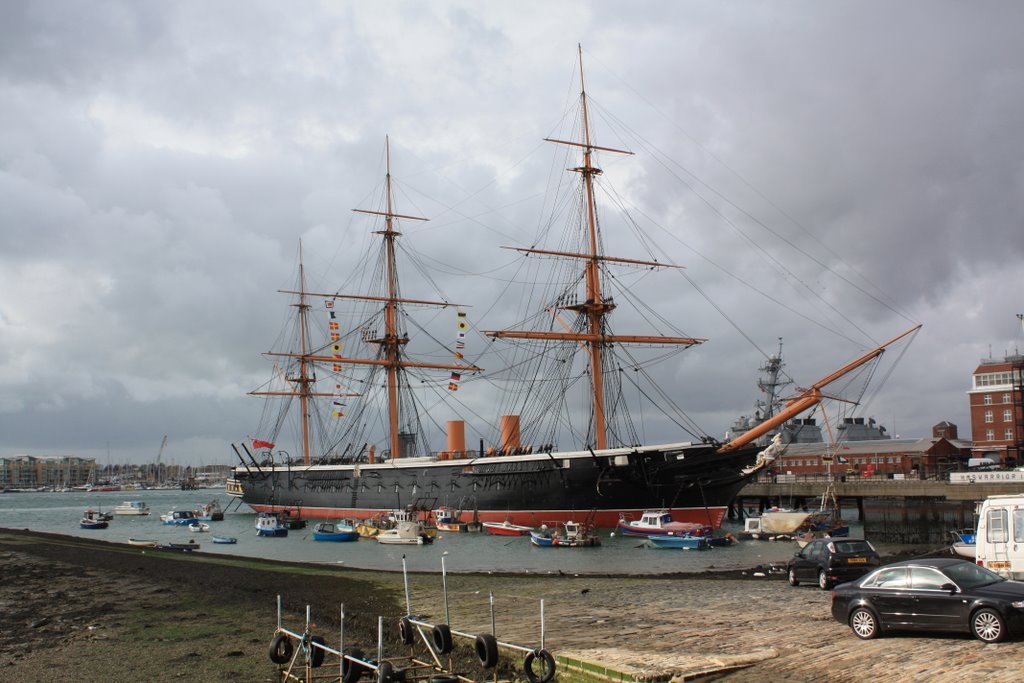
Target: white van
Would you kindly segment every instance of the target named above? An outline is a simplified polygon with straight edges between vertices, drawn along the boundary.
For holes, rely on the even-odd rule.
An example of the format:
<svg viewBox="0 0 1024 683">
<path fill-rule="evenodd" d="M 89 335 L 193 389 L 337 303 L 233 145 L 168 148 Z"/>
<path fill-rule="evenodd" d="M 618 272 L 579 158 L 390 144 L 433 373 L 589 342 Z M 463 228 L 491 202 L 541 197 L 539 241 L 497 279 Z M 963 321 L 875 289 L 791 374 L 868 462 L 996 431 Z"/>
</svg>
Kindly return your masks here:
<svg viewBox="0 0 1024 683">
<path fill-rule="evenodd" d="M 976 563 L 996 572 L 1009 579 L 1024 580 L 1024 494 L 992 495 L 980 504 L 978 511 L 978 522 L 975 557 Z"/>
</svg>

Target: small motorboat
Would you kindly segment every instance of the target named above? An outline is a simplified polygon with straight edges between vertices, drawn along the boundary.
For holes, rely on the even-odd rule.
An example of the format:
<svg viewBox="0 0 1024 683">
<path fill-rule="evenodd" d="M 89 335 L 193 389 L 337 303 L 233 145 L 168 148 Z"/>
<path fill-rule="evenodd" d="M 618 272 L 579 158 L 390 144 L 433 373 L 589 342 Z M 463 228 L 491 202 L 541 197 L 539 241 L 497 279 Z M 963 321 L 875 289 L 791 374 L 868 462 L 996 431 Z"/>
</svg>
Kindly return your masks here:
<svg viewBox="0 0 1024 683">
<path fill-rule="evenodd" d="M 209 532 L 210 526 L 204 522 L 196 521 L 191 524 L 187 526 L 191 532 L 198 533 Z"/>
<path fill-rule="evenodd" d="M 682 549 L 687 550 L 706 550 L 710 548 L 708 537 L 683 534 L 683 535 L 659 535 L 647 536 L 647 540 L 653 545 L 658 548 Z"/>
<path fill-rule="evenodd" d="M 234 537 L 212 536 L 211 539 L 213 543 L 218 544 L 236 544 L 238 539 Z"/>
<path fill-rule="evenodd" d="M 533 529 L 532 527 L 513 524 L 507 520 L 501 523 L 489 522 L 485 522 L 481 525 L 485 531 L 491 534 L 509 536 L 524 536 L 529 534 Z"/>
<path fill-rule="evenodd" d="M 158 545 L 158 541 L 154 539 L 146 539 L 128 538 L 128 544 L 130 545 L 144 547 L 155 547 Z"/>
<path fill-rule="evenodd" d="M 150 515 L 150 508 L 145 502 L 139 501 L 125 501 L 113 508 L 113 514 L 118 515 Z"/>
<path fill-rule="evenodd" d="M 173 510 L 160 516 L 162 523 L 168 525 L 172 525 L 185 526 L 190 525 L 196 521 L 195 515 L 192 510 Z"/>
<path fill-rule="evenodd" d="M 640 519 L 628 521 L 620 517 L 617 527 L 620 534 L 628 536 L 638 536 L 642 537 L 687 534 L 695 536 L 711 535 L 712 529 L 708 526 L 693 522 L 674 522 L 671 513 L 666 510 L 646 510 L 642 514 Z"/>
<path fill-rule="evenodd" d="M 530 530 L 531 544 L 538 547 L 592 547 L 600 545 L 600 539 L 590 528 L 573 521 L 562 522 L 560 530 L 554 531 L 545 524 L 537 530 Z"/>
<path fill-rule="evenodd" d="M 312 535 L 315 541 L 345 542 L 358 540 L 360 536 L 354 525 L 340 523 L 336 524 L 331 522 L 322 522 L 315 525 Z"/>
<path fill-rule="evenodd" d="M 259 512 L 255 522 L 257 536 L 270 537 L 282 537 L 288 535 L 288 528 L 285 527 L 276 513 Z"/>
<path fill-rule="evenodd" d="M 211 521 L 222 521 L 224 518 L 224 513 L 220 505 L 218 500 L 215 499 L 210 502 L 202 505 L 194 511 L 195 518 L 200 521 L 206 522 Z"/>
<path fill-rule="evenodd" d="M 80 528 L 85 529 L 106 529 L 109 525 L 109 517 L 103 513 L 87 508 L 84 512 L 80 522 Z"/>
<path fill-rule="evenodd" d="M 293 512 L 287 509 L 283 509 L 273 513 L 277 516 L 281 525 L 287 530 L 298 530 L 306 527 L 306 520 L 299 517 L 298 512 Z"/>
<path fill-rule="evenodd" d="M 442 506 L 433 511 L 435 529 L 440 531 L 453 532 L 463 532 L 468 531 L 468 524 L 460 520 L 460 512 L 456 511 L 444 506 Z"/>
<path fill-rule="evenodd" d="M 425 533 L 423 526 L 417 522 L 412 522 L 404 521 L 397 524 L 394 528 L 380 532 L 375 537 L 380 544 L 392 544 L 419 545 L 428 544 L 433 542 L 433 538 Z"/>
</svg>

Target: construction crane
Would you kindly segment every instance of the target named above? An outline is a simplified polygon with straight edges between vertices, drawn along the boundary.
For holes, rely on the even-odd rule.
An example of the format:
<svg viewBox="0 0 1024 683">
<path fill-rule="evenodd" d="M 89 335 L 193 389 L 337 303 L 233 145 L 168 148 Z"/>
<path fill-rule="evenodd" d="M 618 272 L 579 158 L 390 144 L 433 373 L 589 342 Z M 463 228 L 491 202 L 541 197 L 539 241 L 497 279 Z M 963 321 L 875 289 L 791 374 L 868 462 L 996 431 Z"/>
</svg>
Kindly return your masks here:
<svg viewBox="0 0 1024 683">
<path fill-rule="evenodd" d="M 160 469 L 160 463 L 162 455 L 167 443 L 168 436 L 164 434 L 158 453 L 154 470 L 154 478 L 157 484 L 161 484 Z"/>
</svg>

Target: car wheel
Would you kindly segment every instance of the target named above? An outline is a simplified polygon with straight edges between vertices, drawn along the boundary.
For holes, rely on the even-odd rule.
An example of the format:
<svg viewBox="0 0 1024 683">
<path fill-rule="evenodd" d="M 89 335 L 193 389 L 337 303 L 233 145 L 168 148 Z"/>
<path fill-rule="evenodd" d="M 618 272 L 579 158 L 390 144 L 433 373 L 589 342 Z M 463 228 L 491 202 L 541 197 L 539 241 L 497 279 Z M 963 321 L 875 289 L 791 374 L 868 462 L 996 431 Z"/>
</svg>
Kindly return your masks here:
<svg viewBox="0 0 1024 683">
<path fill-rule="evenodd" d="M 866 640 L 875 638 L 878 634 L 879 627 L 878 622 L 874 614 L 868 608 L 857 608 L 851 614 L 849 620 L 849 624 L 855 635 L 860 638 Z"/>
<path fill-rule="evenodd" d="M 788 581 L 791 586 L 799 586 L 799 581 L 796 575 L 795 568 L 791 567 L 788 572 Z"/>
<path fill-rule="evenodd" d="M 1003 619 L 997 611 L 987 608 L 979 610 L 972 615 L 970 624 L 972 634 L 978 639 L 987 643 L 995 643 L 1004 640 L 1006 636 L 1006 627 Z"/>
<path fill-rule="evenodd" d="M 818 583 L 819 587 L 823 590 L 827 590 L 831 589 L 832 585 L 831 581 L 828 577 L 824 569 L 819 570 L 818 577 Z"/>
</svg>

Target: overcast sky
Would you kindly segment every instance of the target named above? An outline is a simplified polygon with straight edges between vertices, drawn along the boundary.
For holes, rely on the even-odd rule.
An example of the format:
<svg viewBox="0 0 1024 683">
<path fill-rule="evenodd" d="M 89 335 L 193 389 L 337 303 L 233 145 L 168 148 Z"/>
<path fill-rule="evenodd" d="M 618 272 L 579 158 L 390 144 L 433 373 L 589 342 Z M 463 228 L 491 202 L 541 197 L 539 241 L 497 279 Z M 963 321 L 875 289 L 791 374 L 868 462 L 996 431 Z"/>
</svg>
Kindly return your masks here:
<svg viewBox="0 0 1024 683">
<path fill-rule="evenodd" d="M 400 211 L 433 219 L 408 226 L 404 245 L 438 268 L 432 278 L 450 299 L 472 305 L 480 329 L 504 324 L 492 300 L 504 287 L 492 272 L 515 258 L 502 245 L 530 246 L 540 226 L 557 149 L 541 140 L 557 131 L 577 89 L 577 43 L 582 44 L 598 144 L 631 149 L 636 156 L 601 158 L 607 180 L 671 261 L 688 267 L 659 290 L 674 325 L 709 342 L 672 359 L 666 375 L 679 404 L 709 433 L 719 435 L 757 399 L 757 367 L 782 336 L 789 374 L 805 384 L 917 322 L 925 325 L 865 412 L 901 436 L 929 436 L 932 424 L 949 419 L 969 438 L 967 390 L 978 359 L 1024 347 L 1016 314 L 1024 312 L 1024 132 L 1024 5 L 1017 2 L 322 2 L 62 2 L 0 2 L 0 455 L 78 455 L 116 462 L 153 460 L 166 433 L 165 461 L 232 463 L 229 443 L 253 434 L 260 400 L 247 395 L 271 372 L 265 353 L 276 339 L 294 279 L 300 238 L 311 279 L 332 291 L 346 280 L 369 229 L 350 210 L 367 207 L 382 182 L 384 137 L 390 135 Z M 603 212 L 603 228 L 617 246 L 615 217 Z M 625 257 L 644 258 L 624 237 Z"/>
</svg>

